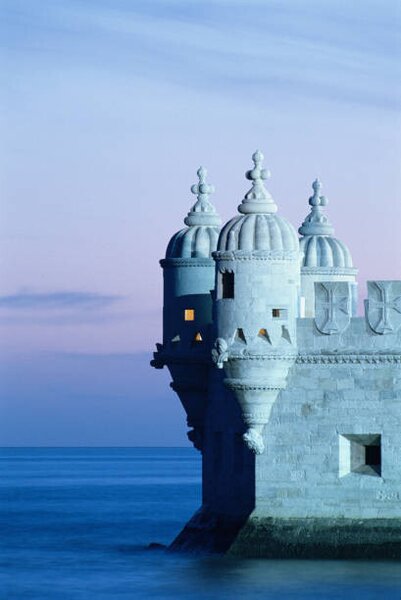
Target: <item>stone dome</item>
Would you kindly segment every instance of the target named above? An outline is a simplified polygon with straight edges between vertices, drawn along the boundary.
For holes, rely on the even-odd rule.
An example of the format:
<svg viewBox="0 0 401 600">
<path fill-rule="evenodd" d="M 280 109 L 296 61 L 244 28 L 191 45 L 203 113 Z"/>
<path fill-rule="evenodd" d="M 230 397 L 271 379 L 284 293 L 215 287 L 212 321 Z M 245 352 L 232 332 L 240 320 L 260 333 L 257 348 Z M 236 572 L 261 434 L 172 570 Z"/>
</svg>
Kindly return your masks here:
<svg viewBox="0 0 401 600">
<path fill-rule="evenodd" d="M 295 229 L 290 223 L 280 216 L 273 214 L 249 214 L 232 218 L 223 228 L 220 234 L 218 245 L 218 251 L 225 251 L 240 250 L 249 251 L 257 250 L 276 251 L 298 251 L 298 238 Z"/>
<path fill-rule="evenodd" d="M 192 226 L 183 229 L 176 233 L 171 239 L 168 245 L 166 253 L 166 258 L 211 258 L 211 254 L 216 250 L 220 227 L 206 226 Z"/>
<path fill-rule="evenodd" d="M 350 252 L 345 244 L 333 236 L 334 230 L 323 210 L 328 202 L 325 196 L 320 195 L 321 187 L 321 183 L 317 178 L 312 185 L 314 192 L 309 199 L 311 210 L 298 231 L 302 236 L 299 241 L 300 250 L 303 254 L 302 263 L 301 267 L 308 268 L 328 268 L 353 269 L 352 258 Z"/>
<path fill-rule="evenodd" d="M 302 267 L 318 267 L 353 268 L 352 258 L 349 250 L 342 241 L 330 236 L 313 235 L 302 237 L 299 242 L 301 252 L 303 252 Z"/>
<path fill-rule="evenodd" d="M 174 234 L 169 243 L 166 252 L 166 258 L 211 258 L 211 254 L 216 250 L 219 235 L 221 220 L 214 207 L 209 200 L 209 195 L 214 192 L 214 187 L 206 183 L 207 170 L 201 166 L 197 172 L 199 180 L 199 184 L 194 184 L 191 188 L 192 193 L 197 195 L 197 200 L 184 220 L 187 227 Z"/>
<path fill-rule="evenodd" d="M 220 234 L 218 245 L 218 251 L 252 251 L 295 252 L 299 251 L 298 237 L 295 230 L 291 224 L 283 218 L 275 214 L 278 208 L 272 197 L 265 187 L 263 181 L 269 177 L 269 172 L 262 168 L 263 154 L 257 150 L 252 157 L 254 168 L 246 173 L 246 178 L 252 181 L 252 188 L 248 191 L 238 209 L 241 215 L 233 218 L 224 226 Z"/>
</svg>

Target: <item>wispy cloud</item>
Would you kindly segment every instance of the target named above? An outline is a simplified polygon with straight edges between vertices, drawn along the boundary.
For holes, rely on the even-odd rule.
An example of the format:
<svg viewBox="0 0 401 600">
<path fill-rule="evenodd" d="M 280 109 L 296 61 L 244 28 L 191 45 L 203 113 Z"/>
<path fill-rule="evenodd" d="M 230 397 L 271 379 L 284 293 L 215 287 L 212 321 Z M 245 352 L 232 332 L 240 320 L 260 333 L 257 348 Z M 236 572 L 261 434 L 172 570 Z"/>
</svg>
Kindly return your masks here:
<svg viewBox="0 0 401 600">
<path fill-rule="evenodd" d="M 400 46 L 397 2 L 389 0 L 386 10 L 378 11 L 376 2 L 366 0 L 362 14 L 360 8 L 335 0 L 329 3 L 314 0 L 278 2 L 257 0 L 229 2 L 225 0 L 198 2 L 187 0 L 160 0 L 130 3 L 120 0 L 103 0 L 94 5 L 77 0 L 63 5 L 45 2 L 20 14 L 12 8 L 6 12 L 8 45 L 16 51 L 27 53 L 27 60 L 36 53 L 41 59 L 70 60 L 81 65 L 96 65 L 158 81 L 165 80 L 198 89 L 214 90 L 224 94 L 253 92 L 257 99 L 261 91 L 272 87 L 282 95 L 300 94 L 304 96 L 398 108 L 399 94 L 399 72 Z M 31 38 L 26 39 L 26 19 L 30 21 Z M 264 93 L 260 99 L 266 102 Z"/>
<path fill-rule="evenodd" d="M 92 292 L 76 291 L 58 291 L 47 293 L 21 292 L 9 295 L 0 296 L 0 308 L 16 310 L 75 310 L 98 310 L 110 307 L 122 299 L 122 297 L 117 295 L 110 295 Z"/>
</svg>

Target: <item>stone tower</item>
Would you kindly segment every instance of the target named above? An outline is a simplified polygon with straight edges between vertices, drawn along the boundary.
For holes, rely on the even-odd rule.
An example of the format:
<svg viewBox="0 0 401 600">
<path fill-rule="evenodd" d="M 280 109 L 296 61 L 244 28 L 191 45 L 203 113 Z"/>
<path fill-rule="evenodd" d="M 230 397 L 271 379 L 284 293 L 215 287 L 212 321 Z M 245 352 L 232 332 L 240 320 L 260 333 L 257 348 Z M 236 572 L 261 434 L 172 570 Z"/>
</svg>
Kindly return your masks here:
<svg viewBox="0 0 401 600">
<path fill-rule="evenodd" d="M 327 201 L 321 194 L 321 183 L 314 181 L 309 214 L 300 228 L 300 241 L 292 225 L 277 214 L 277 206 L 264 184 L 268 174 L 262 166 L 263 155 L 257 151 L 253 156 L 254 167 L 245 174 L 252 185 L 238 208 L 240 214 L 227 222 L 219 234 L 219 219 L 208 198 L 211 192 L 202 169 L 198 170 L 199 184 L 192 188 L 198 199 L 185 220 L 187 227 L 173 236 L 162 264 L 164 275 L 164 313 L 163 344 L 158 344 L 153 363 L 156 368 L 167 365 L 173 378 L 172 385 L 186 410 L 190 439 L 202 453 L 202 505 L 170 547 L 177 550 L 196 549 L 259 557 L 401 558 L 401 281 L 369 281 L 363 316 L 356 316 L 356 274 L 348 248 L 335 235 L 324 211 Z"/>
<path fill-rule="evenodd" d="M 210 348 L 212 333 L 212 302 L 211 291 L 214 287 L 215 270 L 212 252 L 216 249 L 221 220 L 209 199 L 215 188 L 206 182 L 207 170 L 201 166 L 197 173 L 199 181 L 190 190 L 198 197 L 184 221 L 187 227 L 177 232 L 171 239 L 168 245 L 165 258 L 160 261 L 164 277 L 163 327 L 163 344 L 158 344 L 152 365 L 157 368 L 168 367 L 172 377 L 171 387 L 178 395 L 187 414 L 187 424 L 191 429 L 188 433 L 188 437 L 199 450 L 202 445 L 203 425 L 206 402 L 208 369 L 210 361 Z"/>
<path fill-rule="evenodd" d="M 262 167 L 263 155 L 257 150 L 253 156 L 254 168 L 245 174 L 253 184 L 238 208 L 240 215 L 230 220 L 223 228 L 219 238 L 217 251 L 213 255 L 216 262 L 216 285 L 215 320 L 217 335 L 213 356 L 218 367 L 223 367 L 226 375 L 224 385 L 232 391 L 240 406 L 247 430 L 244 434 L 244 439 L 249 448 L 258 454 L 265 450 L 262 435 L 263 428 L 268 421 L 272 407 L 281 389 L 285 387 L 287 374 L 296 357 L 296 319 L 298 315 L 299 277 L 299 252 L 298 239 L 293 226 L 277 214 L 277 206 L 263 184 L 269 173 Z"/>
<path fill-rule="evenodd" d="M 322 186 L 317 178 L 312 184 L 313 194 L 309 199 L 311 209 L 298 231 L 301 235 L 300 244 L 300 250 L 302 255 L 301 270 L 301 316 L 310 317 L 315 317 L 315 282 L 322 282 L 330 283 L 329 286 L 319 286 L 321 293 L 327 296 L 336 288 L 335 283 L 349 283 L 352 301 L 352 314 L 356 315 L 357 301 L 357 288 L 356 279 L 357 269 L 353 268 L 352 257 L 346 245 L 334 236 L 334 229 L 323 210 L 328 204 L 327 198 L 320 194 Z"/>
</svg>

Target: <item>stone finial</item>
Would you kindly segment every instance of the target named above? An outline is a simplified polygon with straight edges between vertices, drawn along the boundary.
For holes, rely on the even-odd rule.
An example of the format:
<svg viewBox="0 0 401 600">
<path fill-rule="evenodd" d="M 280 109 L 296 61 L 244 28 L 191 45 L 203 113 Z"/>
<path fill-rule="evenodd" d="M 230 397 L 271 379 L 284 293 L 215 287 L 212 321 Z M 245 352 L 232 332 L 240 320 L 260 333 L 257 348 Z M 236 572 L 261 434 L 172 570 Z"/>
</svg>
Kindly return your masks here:
<svg viewBox="0 0 401 600">
<path fill-rule="evenodd" d="M 213 185 L 207 183 L 206 180 L 207 174 L 207 170 L 204 166 L 200 166 L 197 172 L 198 177 L 199 181 L 198 183 L 191 186 L 191 192 L 196 195 L 199 201 L 203 201 L 207 200 L 210 194 L 214 193 L 215 189 Z"/>
<path fill-rule="evenodd" d="M 322 210 L 328 203 L 327 198 L 321 194 L 322 185 L 319 179 L 317 177 L 312 184 L 313 194 L 309 199 L 309 204 L 312 208 L 311 211 L 302 224 L 302 225 L 298 230 L 301 235 L 333 235 L 334 230 L 327 217 Z"/>
<path fill-rule="evenodd" d="M 317 177 L 312 184 L 312 187 L 314 191 L 313 195 L 309 198 L 309 204 L 312 206 L 326 206 L 328 203 L 326 196 L 320 195 L 321 188 L 322 190 L 322 185 L 319 179 Z"/>
<path fill-rule="evenodd" d="M 246 178 L 252 182 L 252 187 L 246 194 L 241 204 L 238 209 L 242 214 L 263 213 L 273 213 L 277 212 L 277 206 L 269 192 L 266 189 L 263 181 L 270 177 L 270 172 L 266 169 L 262 167 L 264 157 L 261 151 L 257 150 L 252 156 L 254 168 L 246 172 Z"/>
<path fill-rule="evenodd" d="M 191 186 L 191 192 L 197 196 L 197 200 L 184 220 L 185 225 L 191 226 L 195 225 L 216 226 L 220 225 L 221 221 L 212 203 L 210 202 L 209 197 L 215 190 L 214 186 L 206 182 L 207 171 L 202 165 L 197 172 L 199 182 Z"/>
</svg>

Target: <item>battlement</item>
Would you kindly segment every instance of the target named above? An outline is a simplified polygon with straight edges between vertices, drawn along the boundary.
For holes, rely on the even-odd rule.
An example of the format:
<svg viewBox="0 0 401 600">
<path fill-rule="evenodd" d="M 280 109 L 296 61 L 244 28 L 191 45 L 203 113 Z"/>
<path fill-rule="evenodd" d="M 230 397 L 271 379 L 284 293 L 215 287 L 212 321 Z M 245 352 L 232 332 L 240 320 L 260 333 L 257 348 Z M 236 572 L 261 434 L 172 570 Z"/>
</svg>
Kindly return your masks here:
<svg viewBox="0 0 401 600">
<path fill-rule="evenodd" d="M 300 355 L 312 354 L 316 356 L 321 352 L 323 356 L 328 353 L 343 355 L 363 354 L 367 356 L 375 355 L 375 359 L 380 363 L 380 358 L 387 354 L 400 355 L 401 337 L 401 281 L 368 281 L 368 296 L 364 304 L 365 314 L 361 317 L 352 317 L 352 285 L 348 282 L 315 282 L 315 318 L 302 318 L 297 320 L 297 329 L 298 351 Z"/>
</svg>

